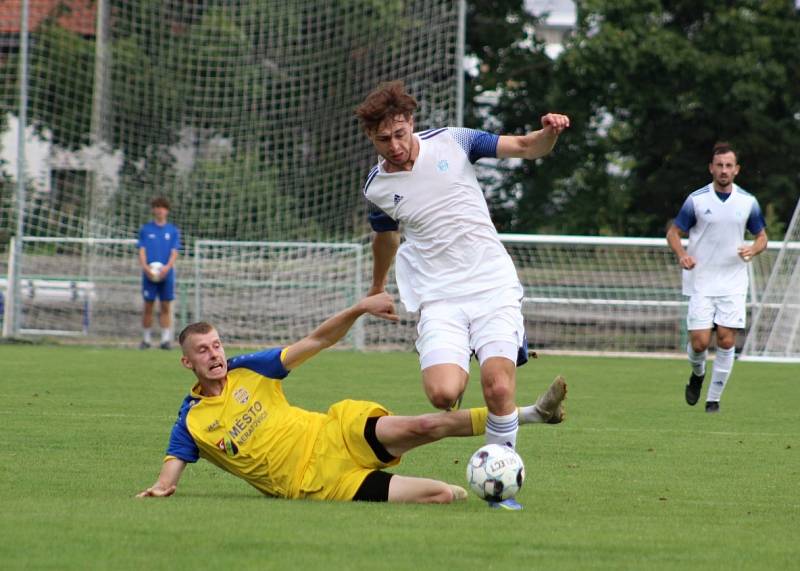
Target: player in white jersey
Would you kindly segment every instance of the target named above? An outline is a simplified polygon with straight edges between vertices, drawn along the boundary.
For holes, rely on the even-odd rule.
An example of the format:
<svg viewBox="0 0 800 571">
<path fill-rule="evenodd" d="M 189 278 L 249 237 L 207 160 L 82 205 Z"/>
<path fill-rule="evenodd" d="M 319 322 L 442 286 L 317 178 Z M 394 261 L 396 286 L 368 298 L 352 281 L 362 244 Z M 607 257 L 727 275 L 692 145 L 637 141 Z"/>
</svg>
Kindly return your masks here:
<svg viewBox="0 0 800 571">
<path fill-rule="evenodd" d="M 767 237 L 763 215 L 756 199 L 733 182 L 740 168 L 734 149 L 728 143 L 716 143 L 709 169 L 714 181 L 688 196 L 667 234 L 667 239 L 683 270 L 683 294 L 690 297 L 686 323 L 691 337 L 686 349 L 693 370 L 685 390 L 686 403 L 694 406 L 699 398 L 705 375 L 707 352 L 713 328 L 716 328 L 716 355 L 705 407 L 707 413 L 719 412 L 719 402 L 733 367 L 737 331 L 744 328 L 746 323 L 746 299 L 748 288 L 747 263 L 767 247 Z M 755 237 L 752 244 L 743 243 L 745 228 Z M 684 249 L 680 239 L 688 233 L 689 239 L 688 248 Z"/>
<path fill-rule="evenodd" d="M 480 363 L 483 393 L 489 412 L 486 431 L 486 442 L 515 445 L 519 419 L 515 399 L 515 367 L 527 361 L 527 348 L 521 306 L 523 292 L 512 261 L 498 237 L 472 164 L 483 157 L 536 159 L 550 153 L 560 133 L 570 125 L 565 115 L 548 114 L 541 118 L 542 129 L 523 136 L 499 136 L 476 130 L 446 127 L 414 133 L 415 99 L 407 93 L 401 81 L 380 84 L 355 111 L 381 159 L 369 173 L 363 192 L 371 205 L 370 222 L 376 233 L 373 242 L 374 266 L 370 294 L 383 292 L 392 262 L 397 257 L 396 274 L 401 300 L 409 311 L 420 311 L 417 346 L 420 357 L 424 389 L 432 405 L 445 410 L 457 408 L 467 384 L 470 358 L 474 351 Z M 557 380 L 548 392 L 550 398 L 562 399 L 567 387 Z M 542 420 L 560 422 L 563 408 L 553 417 Z M 514 501 L 503 507 L 520 508 Z M 405 242 L 400 245 L 400 224 Z"/>
</svg>

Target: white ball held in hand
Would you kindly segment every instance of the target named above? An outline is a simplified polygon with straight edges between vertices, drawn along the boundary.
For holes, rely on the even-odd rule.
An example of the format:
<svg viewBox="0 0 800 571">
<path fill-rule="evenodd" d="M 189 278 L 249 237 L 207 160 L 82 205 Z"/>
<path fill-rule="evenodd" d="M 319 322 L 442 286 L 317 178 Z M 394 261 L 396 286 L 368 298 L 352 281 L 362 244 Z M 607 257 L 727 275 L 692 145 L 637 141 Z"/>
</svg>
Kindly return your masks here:
<svg viewBox="0 0 800 571">
<path fill-rule="evenodd" d="M 149 271 L 149 277 L 150 281 L 157 282 L 161 282 L 161 271 L 164 266 L 161 262 L 153 262 L 148 265 Z"/>
</svg>

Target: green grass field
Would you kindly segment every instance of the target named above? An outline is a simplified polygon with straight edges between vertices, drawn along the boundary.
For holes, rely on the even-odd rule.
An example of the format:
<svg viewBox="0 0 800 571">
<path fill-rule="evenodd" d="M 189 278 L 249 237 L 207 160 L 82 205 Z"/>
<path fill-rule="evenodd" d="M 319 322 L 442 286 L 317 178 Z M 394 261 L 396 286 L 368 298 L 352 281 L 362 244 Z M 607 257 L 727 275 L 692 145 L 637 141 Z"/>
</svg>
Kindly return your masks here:
<svg viewBox="0 0 800 571">
<path fill-rule="evenodd" d="M 518 447 L 526 462 L 527 481 L 519 497 L 527 509 L 518 513 L 492 511 L 476 498 L 450 507 L 268 500 L 245 484 L 202 461 L 188 468 L 176 495 L 168 499 L 135 500 L 133 495 L 154 481 L 178 406 L 193 380 L 178 364 L 178 352 L 121 350 L 77 347 L 0 345 L 3 395 L 0 412 L 5 435 L 0 453 L 1 488 L 0 565 L 3 569 L 510 569 L 794 569 L 800 556 L 800 418 L 800 366 L 737 363 L 718 416 L 683 403 L 683 385 L 689 369 L 684 361 L 543 356 L 519 371 L 518 401 L 529 403 L 557 372 L 565 375 L 569 384 L 568 421 L 558 426 L 524 426 Z M 420 386 L 415 355 L 329 352 L 293 372 L 284 385 L 292 403 L 320 411 L 346 396 L 376 400 L 400 414 L 430 412 Z M 466 458 L 482 443 L 481 437 L 440 442 L 406 455 L 398 473 L 429 476 L 463 484 Z M 473 406 L 481 403 L 479 387 L 475 377 L 464 402 Z"/>
</svg>

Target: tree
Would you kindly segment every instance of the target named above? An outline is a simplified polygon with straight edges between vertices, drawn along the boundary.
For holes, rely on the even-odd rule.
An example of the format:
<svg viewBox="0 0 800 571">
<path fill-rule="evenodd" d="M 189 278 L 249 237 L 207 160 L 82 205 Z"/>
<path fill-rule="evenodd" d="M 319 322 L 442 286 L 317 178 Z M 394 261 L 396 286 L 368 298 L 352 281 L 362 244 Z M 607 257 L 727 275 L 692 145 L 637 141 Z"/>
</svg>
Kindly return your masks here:
<svg viewBox="0 0 800 571">
<path fill-rule="evenodd" d="M 742 171 L 736 182 L 755 193 L 766 211 L 771 213 L 769 231 L 776 235 L 793 210 L 800 178 L 800 94 L 800 15 L 791 0 L 744 1 L 708 0 L 589 0 L 579 3 L 577 30 L 552 68 L 541 64 L 540 53 L 528 54 L 529 68 L 510 61 L 504 47 L 495 44 L 478 55 L 498 69 L 513 65 L 517 76 L 507 78 L 528 86 L 540 86 L 536 98 L 546 105 L 531 106 L 532 92 L 506 90 L 489 112 L 506 132 L 514 132 L 547 109 L 569 113 L 573 124 L 551 156 L 539 163 L 525 163 L 508 172 L 503 183 L 518 192 L 493 212 L 501 227 L 519 231 L 552 231 L 569 233 L 661 236 L 687 194 L 709 181 L 707 166 L 714 141 L 727 139 L 739 150 Z M 489 86 L 497 82 L 487 70 L 478 80 Z M 476 13 L 494 3 L 474 1 Z M 506 46 L 518 40 L 500 34 Z M 490 35 L 477 40 L 492 43 Z"/>
<path fill-rule="evenodd" d="M 790 1 L 752 1 L 731 3 L 723 0 L 687 1 L 620 1 L 593 0 L 583 3 L 578 14 L 578 32 L 562 57 L 557 71 L 559 99 L 569 106 L 572 99 L 589 112 L 581 147 L 601 150 L 607 158 L 620 157 L 628 163 L 625 179 L 627 216 L 625 225 L 615 229 L 618 234 L 661 235 L 686 195 L 709 180 L 710 149 L 717 140 L 728 140 L 739 150 L 742 172 L 736 182 L 756 193 L 763 206 L 770 205 L 780 218 L 789 218 L 800 179 L 800 159 L 794 151 L 800 144 L 800 68 L 795 54 L 800 53 L 800 17 Z"/>
<path fill-rule="evenodd" d="M 531 34 L 537 20 L 525 9 L 523 0 L 471 0 L 467 5 L 465 53 L 477 62 L 475 71 L 465 73 L 465 99 L 464 126 L 512 134 L 521 134 L 537 128 L 539 117 L 546 112 L 548 87 L 553 71 L 553 63 L 544 52 L 544 45 Z M 538 227 L 544 217 L 541 213 L 535 214 L 536 222 L 530 219 L 523 207 L 527 202 L 540 204 L 549 202 L 547 188 L 550 168 L 539 165 L 510 165 L 500 161 L 495 172 L 481 177 L 494 222 L 500 231 L 516 231 Z"/>
</svg>

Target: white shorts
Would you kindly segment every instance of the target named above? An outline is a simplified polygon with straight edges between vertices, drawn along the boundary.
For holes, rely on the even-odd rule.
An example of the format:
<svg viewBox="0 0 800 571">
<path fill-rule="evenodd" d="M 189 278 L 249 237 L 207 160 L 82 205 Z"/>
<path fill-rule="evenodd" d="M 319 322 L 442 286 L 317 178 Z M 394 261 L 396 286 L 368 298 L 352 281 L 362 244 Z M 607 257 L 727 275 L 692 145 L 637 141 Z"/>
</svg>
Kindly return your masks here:
<svg viewBox="0 0 800 571">
<path fill-rule="evenodd" d="M 456 364 L 468 372 L 471 353 L 476 352 L 481 363 L 488 358 L 497 356 L 506 357 L 516 363 L 519 351 L 524 344 L 525 332 L 521 309 L 522 289 L 520 284 L 500 289 L 454 298 L 426 303 L 420 308 L 420 319 L 417 327 L 418 337 L 416 343 L 422 370 L 437 364 Z"/>
<path fill-rule="evenodd" d="M 746 324 L 746 294 L 735 294 L 724 296 L 710 296 L 694 295 L 690 297 L 687 315 L 687 328 L 689 331 L 711 329 L 714 324 L 733 329 L 743 329 Z"/>
</svg>

